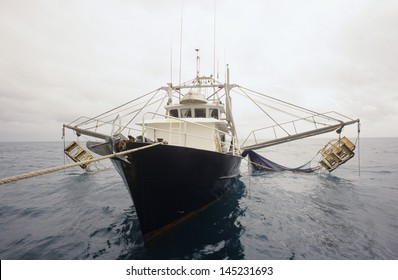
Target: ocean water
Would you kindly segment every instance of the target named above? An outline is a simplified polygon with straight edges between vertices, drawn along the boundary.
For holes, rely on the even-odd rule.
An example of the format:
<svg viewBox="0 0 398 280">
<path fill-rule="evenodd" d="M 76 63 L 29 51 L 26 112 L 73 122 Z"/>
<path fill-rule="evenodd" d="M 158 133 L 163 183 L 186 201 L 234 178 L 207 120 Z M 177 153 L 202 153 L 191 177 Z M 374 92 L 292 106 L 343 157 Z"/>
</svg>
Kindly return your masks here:
<svg viewBox="0 0 398 280">
<path fill-rule="evenodd" d="M 365 138 L 360 141 L 360 167 L 356 157 L 331 174 L 325 173 L 303 174 L 287 172 L 269 173 L 254 176 L 249 173 L 246 162 L 242 161 L 242 176 L 227 195 L 193 219 L 176 228 L 149 245 L 144 245 L 134 207 L 123 182 L 108 160 L 98 165 L 98 170 L 88 173 L 78 169 L 72 169 L 16 182 L 0 186 L 0 259 L 7 259 L 237 259 L 361 259 L 398 259 L 398 138 Z M 43 143 L 0 143 L 0 178 L 64 164 L 63 142 Z M 282 145 L 265 150 L 262 154 L 277 162 L 294 168 L 311 159 L 328 140 L 312 139 Z"/>
</svg>

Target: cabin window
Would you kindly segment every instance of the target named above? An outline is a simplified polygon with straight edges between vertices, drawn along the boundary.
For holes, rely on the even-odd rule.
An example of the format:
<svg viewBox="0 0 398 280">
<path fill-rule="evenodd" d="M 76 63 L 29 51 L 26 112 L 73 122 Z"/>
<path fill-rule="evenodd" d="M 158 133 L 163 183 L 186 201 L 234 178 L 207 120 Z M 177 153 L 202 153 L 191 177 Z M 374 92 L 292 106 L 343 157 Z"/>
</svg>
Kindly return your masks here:
<svg viewBox="0 0 398 280">
<path fill-rule="evenodd" d="M 181 113 L 182 117 L 187 118 L 193 117 L 192 116 L 191 109 L 189 108 L 187 109 L 181 109 Z"/>
<path fill-rule="evenodd" d="M 219 119 L 218 109 L 216 108 L 211 108 L 209 109 L 210 117 L 217 119 Z"/>
<path fill-rule="evenodd" d="M 178 110 L 177 109 L 174 109 L 170 110 L 170 115 L 171 117 L 175 117 L 178 118 Z"/>
<path fill-rule="evenodd" d="M 205 118 L 206 116 L 206 109 L 202 108 L 196 108 L 195 111 L 195 117 L 198 118 Z"/>
</svg>

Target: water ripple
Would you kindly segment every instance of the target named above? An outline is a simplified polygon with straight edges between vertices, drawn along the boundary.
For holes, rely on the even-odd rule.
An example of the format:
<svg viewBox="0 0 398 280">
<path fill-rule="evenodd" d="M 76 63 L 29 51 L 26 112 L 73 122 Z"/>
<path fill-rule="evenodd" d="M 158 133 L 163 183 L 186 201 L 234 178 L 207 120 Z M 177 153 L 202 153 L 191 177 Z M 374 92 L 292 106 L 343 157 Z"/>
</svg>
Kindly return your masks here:
<svg viewBox="0 0 398 280">
<path fill-rule="evenodd" d="M 364 139 L 361 143 L 361 176 L 355 161 L 349 162 L 331 174 L 264 173 L 259 176 L 251 176 L 242 166 L 242 178 L 224 198 L 191 220 L 174 229 L 154 242 L 144 246 L 136 212 L 126 189 L 114 169 L 104 169 L 97 172 L 86 173 L 79 169 L 51 174 L 2 186 L 0 190 L 0 259 L 252 259 L 398 259 L 398 241 L 396 234 L 398 227 L 398 182 L 397 165 L 395 159 L 398 155 L 396 140 Z M 3 164 L 0 172 L 2 176 L 43 168 L 43 164 L 50 165 L 62 164 L 64 158 L 55 156 L 62 147 L 62 143 L 25 143 L 19 145 L 20 153 L 14 154 L 14 143 L 0 143 L 0 154 Z M 281 151 L 275 150 L 272 155 L 280 156 L 281 163 L 288 162 L 291 157 L 299 154 L 293 149 Z M 17 158 L 18 164 L 11 162 Z M 47 155 L 47 158 L 36 159 Z"/>
</svg>

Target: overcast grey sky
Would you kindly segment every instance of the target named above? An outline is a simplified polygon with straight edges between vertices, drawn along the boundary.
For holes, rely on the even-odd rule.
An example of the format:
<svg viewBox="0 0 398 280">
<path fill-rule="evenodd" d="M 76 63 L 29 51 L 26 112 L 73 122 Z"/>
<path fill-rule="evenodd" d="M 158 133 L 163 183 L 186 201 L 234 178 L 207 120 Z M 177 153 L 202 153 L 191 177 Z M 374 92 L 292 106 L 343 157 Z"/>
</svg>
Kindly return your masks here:
<svg viewBox="0 0 398 280">
<path fill-rule="evenodd" d="M 173 82 L 178 83 L 178 69 L 181 10 L 181 0 L 0 0 L 0 141 L 23 141 L 60 140 L 62 123 L 68 123 L 81 115 L 92 116 L 166 84 L 170 78 L 170 48 L 173 54 Z M 320 112 L 334 110 L 362 121 L 362 136 L 369 137 L 391 136 L 398 137 L 398 1 L 388 0 L 278 0 L 238 1 L 216 0 L 217 22 L 216 54 L 221 70 L 226 62 L 231 66 L 231 82 L 287 100 Z M 183 81 L 195 76 L 195 48 L 201 48 L 201 69 L 204 75 L 213 73 L 213 0 L 189 1 L 183 2 Z"/>
</svg>

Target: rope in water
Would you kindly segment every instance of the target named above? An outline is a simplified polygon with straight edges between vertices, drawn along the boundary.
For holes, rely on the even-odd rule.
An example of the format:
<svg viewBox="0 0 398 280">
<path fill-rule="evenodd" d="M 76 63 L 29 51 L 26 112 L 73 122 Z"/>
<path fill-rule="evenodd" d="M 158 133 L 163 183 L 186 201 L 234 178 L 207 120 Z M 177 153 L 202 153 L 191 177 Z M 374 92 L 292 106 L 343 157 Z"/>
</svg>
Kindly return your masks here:
<svg viewBox="0 0 398 280">
<path fill-rule="evenodd" d="M 52 167 L 36 171 L 21 174 L 13 176 L 0 179 L 0 185 L 9 183 L 38 176 L 47 174 L 63 170 L 70 168 L 88 164 L 99 161 L 131 153 L 150 148 L 161 144 L 163 143 L 159 142 L 150 145 L 138 148 L 128 150 L 104 156 L 99 157 L 92 159 L 64 165 Z"/>
</svg>

